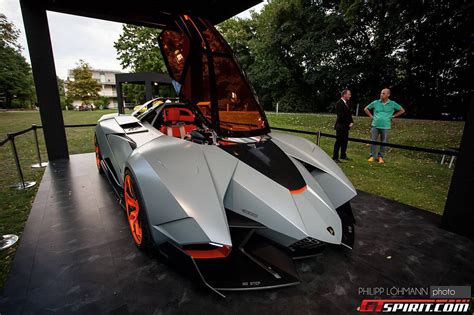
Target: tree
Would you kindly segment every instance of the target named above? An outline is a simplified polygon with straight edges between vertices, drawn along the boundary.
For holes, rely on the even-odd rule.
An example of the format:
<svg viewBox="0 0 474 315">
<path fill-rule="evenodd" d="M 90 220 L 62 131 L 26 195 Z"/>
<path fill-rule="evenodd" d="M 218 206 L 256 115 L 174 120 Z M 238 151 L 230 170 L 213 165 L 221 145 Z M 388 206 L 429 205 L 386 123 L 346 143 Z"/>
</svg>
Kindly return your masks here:
<svg viewBox="0 0 474 315">
<path fill-rule="evenodd" d="M 21 50 L 21 47 L 17 41 L 18 41 L 19 35 L 20 33 L 13 23 L 9 22 L 5 15 L 1 13 L 0 14 L 0 42 L 4 45 L 14 48 L 19 51 Z"/>
<path fill-rule="evenodd" d="M 399 84 L 399 88 L 406 99 L 416 105 L 413 110 L 417 116 L 429 118 L 438 117 L 441 112 L 446 112 L 459 117 L 466 113 L 467 106 L 474 91 L 474 87 L 471 82 L 473 77 L 474 67 L 474 29 L 472 21 L 474 14 L 474 6 L 472 1 L 441 1 L 416 3 L 412 5 L 416 9 L 410 14 L 411 25 L 407 40 L 404 64 L 405 79 Z M 413 86 L 419 87 L 416 91 Z"/>
<path fill-rule="evenodd" d="M 119 38 L 114 44 L 122 67 L 129 68 L 134 72 L 155 72 L 166 73 L 167 71 L 158 42 L 158 37 L 162 30 L 132 25 L 123 25 L 122 33 Z M 146 99 L 144 86 L 139 84 L 125 84 L 123 87 L 123 93 L 126 101 L 136 103 L 142 102 Z"/>
<path fill-rule="evenodd" d="M 247 70 L 252 66 L 255 60 L 250 46 L 250 42 L 255 35 L 255 20 L 249 19 L 232 18 L 221 23 L 216 27 L 219 30 L 231 47 L 239 62 L 242 67 Z"/>
<path fill-rule="evenodd" d="M 68 109 L 72 108 L 73 99 L 66 94 L 66 81 L 57 77 L 58 87 L 59 94 L 61 107 L 63 109 Z"/>
<path fill-rule="evenodd" d="M 121 64 L 125 68 L 129 68 L 134 72 L 166 72 L 166 67 L 164 63 L 158 43 L 158 37 L 161 31 L 162 30 L 157 29 L 125 24 L 123 26 L 122 33 L 119 38 L 114 44 Z"/>
<path fill-rule="evenodd" d="M 355 50 L 349 60 L 355 60 L 356 54 L 362 53 L 365 60 L 358 71 L 363 78 L 359 87 L 367 91 L 365 97 L 375 97 L 383 86 L 391 87 L 399 102 L 409 108 L 408 113 L 414 116 L 437 119 L 442 111 L 460 114 L 465 113 L 470 96 L 474 88 L 469 82 L 473 71 L 473 37 L 474 31 L 472 21 L 474 9 L 472 2 L 464 0 L 452 1 L 445 0 L 437 1 L 358 1 L 354 0 L 341 2 L 341 10 L 350 29 L 345 44 Z"/>
<path fill-rule="evenodd" d="M 72 74 L 73 80 L 69 80 L 66 82 L 67 94 L 69 98 L 81 100 L 84 104 L 90 104 L 90 101 L 98 98 L 99 96 L 98 92 L 100 91 L 101 87 L 99 83 L 94 79 L 92 77 L 92 72 L 89 65 L 83 60 L 79 60 L 76 67 L 72 70 Z"/>
<path fill-rule="evenodd" d="M 447 1 L 407 1 L 345 0 L 341 1 L 313 0 L 270 0 L 259 14 L 253 14 L 249 21 L 232 20 L 224 22 L 221 29 L 250 77 L 265 108 L 270 109 L 276 102 L 280 102 L 280 107 L 293 111 L 323 111 L 335 100 L 342 89 L 349 88 L 353 90 L 353 100 L 365 104 L 377 97 L 382 87 L 390 87 L 396 100 L 408 108 L 408 114 L 419 117 L 434 118 L 444 111 L 458 116 L 465 112 L 470 97 L 474 91 L 472 80 L 474 55 L 472 51 L 474 30 L 472 20 L 474 6 L 467 0 Z M 252 25 L 249 32 L 244 25 Z"/>
<path fill-rule="evenodd" d="M 9 108 L 13 105 L 22 106 L 28 105 L 34 102 L 34 95 L 33 80 L 30 67 L 26 60 L 21 53 L 21 46 L 17 43 L 19 32 L 13 24 L 9 22 L 5 16 L 0 13 L 0 99 L 3 98 L 5 103 L 5 107 Z M 13 104 L 14 100 L 18 100 L 17 104 Z"/>
<path fill-rule="evenodd" d="M 110 99 L 108 97 L 104 96 L 99 96 L 97 100 L 94 101 L 94 104 L 100 109 L 105 109 L 109 106 L 110 102 Z"/>
</svg>

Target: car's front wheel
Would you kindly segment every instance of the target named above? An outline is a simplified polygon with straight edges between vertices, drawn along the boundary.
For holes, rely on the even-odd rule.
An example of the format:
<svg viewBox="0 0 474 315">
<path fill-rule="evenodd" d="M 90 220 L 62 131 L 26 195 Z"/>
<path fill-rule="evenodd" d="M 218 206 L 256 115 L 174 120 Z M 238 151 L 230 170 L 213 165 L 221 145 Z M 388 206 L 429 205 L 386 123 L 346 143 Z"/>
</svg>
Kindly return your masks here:
<svg viewBox="0 0 474 315">
<path fill-rule="evenodd" d="M 99 173 L 102 174 L 104 173 L 104 171 L 101 164 L 102 156 L 101 158 L 100 148 L 98 144 L 97 137 L 98 136 L 94 136 L 95 150 L 95 155 L 96 163 Z"/>
<path fill-rule="evenodd" d="M 124 191 L 125 209 L 131 233 L 137 247 L 141 250 L 146 250 L 152 248 L 152 239 L 149 227 L 146 211 L 138 188 L 133 176 L 129 170 L 126 170 L 124 180 Z"/>
</svg>

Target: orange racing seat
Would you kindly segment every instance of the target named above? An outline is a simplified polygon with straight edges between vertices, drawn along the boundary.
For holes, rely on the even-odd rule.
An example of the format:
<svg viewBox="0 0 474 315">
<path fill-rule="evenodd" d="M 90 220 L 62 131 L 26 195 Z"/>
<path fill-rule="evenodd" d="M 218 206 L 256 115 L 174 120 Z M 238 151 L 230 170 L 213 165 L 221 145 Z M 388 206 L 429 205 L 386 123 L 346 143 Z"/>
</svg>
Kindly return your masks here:
<svg viewBox="0 0 474 315">
<path fill-rule="evenodd" d="M 194 124 L 195 120 L 194 115 L 191 110 L 185 108 L 173 107 L 165 108 L 163 113 L 164 123 L 162 126 L 160 131 L 169 136 L 179 137 L 183 139 L 186 134 L 187 134 L 198 127 Z"/>
</svg>

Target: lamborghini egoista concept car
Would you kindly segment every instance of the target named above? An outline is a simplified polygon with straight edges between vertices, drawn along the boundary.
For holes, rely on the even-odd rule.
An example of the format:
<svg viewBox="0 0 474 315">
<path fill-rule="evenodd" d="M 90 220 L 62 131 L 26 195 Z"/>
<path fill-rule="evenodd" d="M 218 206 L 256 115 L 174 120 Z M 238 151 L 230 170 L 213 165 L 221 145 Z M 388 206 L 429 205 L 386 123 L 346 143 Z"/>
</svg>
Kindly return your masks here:
<svg viewBox="0 0 474 315">
<path fill-rule="evenodd" d="M 205 285 L 219 294 L 226 290 L 260 289 L 286 286 L 300 283 L 292 260 L 313 256 L 328 244 L 352 246 L 354 238 L 354 219 L 349 202 L 356 194 L 354 187 L 333 160 L 311 141 L 283 133 L 271 132 L 267 119 L 245 75 L 239 67 L 227 43 L 210 22 L 200 17 L 176 16 L 175 23 L 161 33 L 159 43 L 170 75 L 179 93 L 179 100 L 171 102 L 152 100 L 130 115 L 107 114 L 99 120 L 95 133 L 97 168 L 105 174 L 119 197 L 126 213 L 134 241 L 139 248 L 157 250 L 169 259 L 190 266 Z"/>
</svg>

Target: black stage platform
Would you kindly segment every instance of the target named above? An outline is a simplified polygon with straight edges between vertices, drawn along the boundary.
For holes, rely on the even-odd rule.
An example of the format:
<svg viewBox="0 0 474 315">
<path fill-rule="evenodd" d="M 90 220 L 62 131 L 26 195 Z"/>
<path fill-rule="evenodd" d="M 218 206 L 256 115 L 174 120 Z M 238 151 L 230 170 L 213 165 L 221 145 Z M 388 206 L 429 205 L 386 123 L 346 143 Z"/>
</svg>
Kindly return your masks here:
<svg viewBox="0 0 474 315">
<path fill-rule="evenodd" d="M 160 258 L 143 254 L 136 249 L 129 232 L 125 216 L 105 178 L 96 173 L 94 154 L 73 155 L 68 162 L 51 163 L 46 170 L 29 217 L 0 302 L 0 314 L 98 313 L 125 314 L 213 313 L 256 314 L 282 313 L 297 314 L 354 314 L 363 297 L 358 295 L 359 287 L 406 287 L 440 285 L 472 285 L 474 281 L 474 245 L 472 241 L 439 228 L 440 217 L 393 201 L 362 192 L 352 202 L 357 222 L 355 247 L 352 252 L 339 248 L 327 248 L 320 256 L 295 263 L 303 283 L 294 287 L 263 291 L 228 293 L 226 300 L 202 288 L 164 263 Z"/>
</svg>

